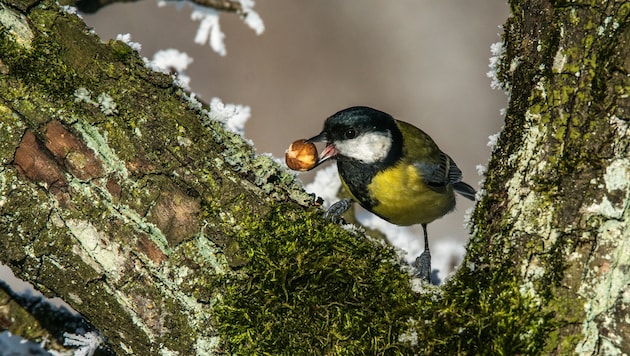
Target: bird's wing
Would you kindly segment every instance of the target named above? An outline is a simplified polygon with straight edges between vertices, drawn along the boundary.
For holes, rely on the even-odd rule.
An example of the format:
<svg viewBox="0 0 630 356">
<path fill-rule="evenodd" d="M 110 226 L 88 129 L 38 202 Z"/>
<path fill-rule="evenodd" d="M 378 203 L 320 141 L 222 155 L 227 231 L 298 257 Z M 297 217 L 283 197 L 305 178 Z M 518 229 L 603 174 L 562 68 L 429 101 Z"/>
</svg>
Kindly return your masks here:
<svg viewBox="0 0 630 356">
<path fill-rule="evenodd" d="M 439 157 L 437 161 L 421 160 L 416 160 L 413 164 L 420 172 L 422 174 L 423 178 L 428 185 L 434 187 L 440 187 L 461 181 L 462 177 L 462 173 L 451 158 L 447 155 L 440 151 L 437 155 Z"/>
<path fill-rule="evenodd" d="M 461 170 L 457 166 L 450 156 L 442 152 L 429 135 L 414 126 L 401 121 L 397 122 L 401 129 L 406 148 L 403 155 L 418 171 L 427 185 L 434 191 L 441 192 L 445 189 L 448 184 L 452 184 L 455 191 L 467 198 L 473 200 L 476 192 L 471 186 L 461 181 L 463 177 Z"/>
<path fill-rule="evenodd" d="M 423 179 L 429 186 L 436 187 L 442 187 L 448 184 L 461 180 L 462 174 L 450 157 L 441 151 L 429 135 L 417 127 L 401 121 L 397 121 L 403 135 L 404 147 L 403 158 L 410 164 L 417 168 Z"/>
</svg>

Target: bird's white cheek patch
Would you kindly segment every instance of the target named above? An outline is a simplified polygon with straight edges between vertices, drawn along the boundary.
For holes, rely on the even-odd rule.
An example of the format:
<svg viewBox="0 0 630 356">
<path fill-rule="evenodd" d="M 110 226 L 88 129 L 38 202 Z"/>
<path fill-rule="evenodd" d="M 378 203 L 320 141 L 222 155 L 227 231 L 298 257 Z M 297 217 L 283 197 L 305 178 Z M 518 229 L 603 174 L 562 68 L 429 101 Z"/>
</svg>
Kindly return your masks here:
<svg viewBox="0 0 630 356">
<path fill-rule="evenodd" d="M 384 159 L 389 153 L 392 143 L 392 138 L 389 131 L 384 133 L 376 133 L 374 132 L 361 135 L 353 139 L 346 140 L 335 143 L 336 148 L 340 154 L 348 157 L 353 158 L 368 164 L 377 162 Z"/>
</svg>

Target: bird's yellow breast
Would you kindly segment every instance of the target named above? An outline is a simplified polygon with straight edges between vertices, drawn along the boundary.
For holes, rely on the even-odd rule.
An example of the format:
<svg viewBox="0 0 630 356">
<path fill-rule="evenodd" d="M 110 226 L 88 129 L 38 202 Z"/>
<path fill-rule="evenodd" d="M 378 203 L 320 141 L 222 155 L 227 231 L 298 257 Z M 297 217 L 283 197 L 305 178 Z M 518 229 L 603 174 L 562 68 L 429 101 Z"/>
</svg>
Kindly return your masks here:
<svg viewBox="0 0 630 356">
<path fill-rule="evenodd" d="M 425 184 L 419 171 L 412 165 L 399 163 L 376 174 L 367 186 L 370 196 L 377 202 L 371 209 L 374 213 L 394 224 L 401 225 L 427 224 L 453 210 L 455 206 L 455 198 L 452 186 L 449 185 L 439 192 L 430 188 Z"/>
</svg>

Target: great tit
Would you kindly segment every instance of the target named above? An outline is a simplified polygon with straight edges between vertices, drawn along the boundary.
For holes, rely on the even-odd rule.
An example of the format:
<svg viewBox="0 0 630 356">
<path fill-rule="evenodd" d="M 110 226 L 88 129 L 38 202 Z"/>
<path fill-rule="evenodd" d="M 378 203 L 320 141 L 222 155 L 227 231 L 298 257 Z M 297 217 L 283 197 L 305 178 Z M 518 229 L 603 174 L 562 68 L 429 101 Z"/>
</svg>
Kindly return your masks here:
<svg viewBox="0 0 630 356">
<path fill-rule="evenodd" d="M 425 250 L 416 260 L 417 275 L 430 283 L 431 269 L 427 230 L 427 224 L 452 211 L 455 207 L 455 192 L 471 200 L 475 199 L 475 189 L 462 181 L 462 172 L 448 155 L 441 151 L 431 137 L 417 127 L 396 119 L 386 113 L 372 108 L 360 106 L 346 109 L 338 112 L 327 119 L 320 134 L 307 140 L 307 142 L 326 142 L 326 146 L 320 155 L 318 165 L 330 158 L 336 159 L 339 174 L 343 185 L 352 198 L 338 201 L 327 210 L 326 216 L 335 220 L 351 206 L 352 201 L 356 201 L 365 209 L 394 224 L 404 226 L 419 224 L 423 227 Z"/>
</svg>

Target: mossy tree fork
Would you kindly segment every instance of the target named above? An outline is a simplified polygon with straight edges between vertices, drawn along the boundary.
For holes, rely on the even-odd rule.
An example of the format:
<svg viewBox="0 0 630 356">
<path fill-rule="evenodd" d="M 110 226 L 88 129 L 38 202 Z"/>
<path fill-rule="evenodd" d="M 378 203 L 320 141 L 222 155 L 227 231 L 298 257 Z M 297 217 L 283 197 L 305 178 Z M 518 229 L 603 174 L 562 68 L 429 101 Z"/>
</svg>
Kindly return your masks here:
<svg viewBox="0 0 630 356">
<path fill-rule="evenodd" d="M 497 59 L 497 78 L 510 97 L 503 128 L 489 164 L 483 194 L 473 215 L 472 234 L 464 263 L 447 284 L 414 292 L 393 251 L 381 243 L 323 220 L 314 199 L 302 191 L 291 175 L 266 156 L 257 156 L 242 139 L 208 118 L 208 107 L 193 100 L 166 75 L 151 72 L 126 44 L 116 41 L 102 43 L 79 18 L 62 10 L 54 1 L 0 1 L 0 260 L 46 295 L 61 297 L 83 315 L 87 324 L 100 332 L 108 343 L 105 350 L 118 353 L 353 354 L 630 354 L 630 128 L 630 2 L 621 1 L 509 1 L 512 13 L 504 25 L 503 45 Z M 11 301 L 0 306 L 0 326 L 32 339 L 62 337 L 50 320 Z"/>
</svg>

